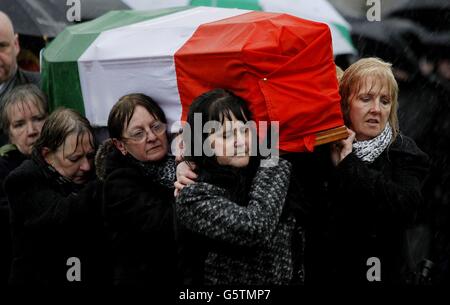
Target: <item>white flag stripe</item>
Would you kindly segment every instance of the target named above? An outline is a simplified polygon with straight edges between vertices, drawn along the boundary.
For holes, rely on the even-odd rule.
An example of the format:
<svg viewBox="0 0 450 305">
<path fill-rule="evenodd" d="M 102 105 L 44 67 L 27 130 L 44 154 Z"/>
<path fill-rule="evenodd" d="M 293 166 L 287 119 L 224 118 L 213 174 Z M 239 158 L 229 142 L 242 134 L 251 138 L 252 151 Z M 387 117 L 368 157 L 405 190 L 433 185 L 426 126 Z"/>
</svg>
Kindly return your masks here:
<svg viewBox="0 0 450 305">
<path fill-rule="evenodd" d="M 170 7 L 185 6 L 190 4 L 190 0 L 121 0 L 133 9 L 137 10 L 141 10 L 158 9 Z"/>
<path fill-rule="evenodd" d="M 122 96 L 129 93 L 139 92 L 147 94 L 157 101 L 167 115 L 169 125 L 179 120 L 181 116 L 181 106 L 178 91 L 174 60 L 174 55 L 192 35 L 199 25 L 243 14 L 250 11 L 235 9 L 220 9 L 208 7 L 200 7 L 122 27 L 103 32 L 80 57 L 78 64 L 86 116 L 93 124 L 105 126 L 109 112 L 116 101 Z"/>
<path fill-rule="evenodd" d="M 271 12 L 281 12 L 286 13 L 305 19 L 326 23 L 329 27 L 331 31 L 334 54 L 355 54 L 356 51 L 350 43 L 349 44 L 334 24 L 338 24 L 350 31 L 351 26 L 337 11 L 327 0 L 317 0 L 313 1 L 307 0 L 300 0 L 296 1 L 290 0 L 260 0 L 259 2 L 264 11 Z"/>
</svg>

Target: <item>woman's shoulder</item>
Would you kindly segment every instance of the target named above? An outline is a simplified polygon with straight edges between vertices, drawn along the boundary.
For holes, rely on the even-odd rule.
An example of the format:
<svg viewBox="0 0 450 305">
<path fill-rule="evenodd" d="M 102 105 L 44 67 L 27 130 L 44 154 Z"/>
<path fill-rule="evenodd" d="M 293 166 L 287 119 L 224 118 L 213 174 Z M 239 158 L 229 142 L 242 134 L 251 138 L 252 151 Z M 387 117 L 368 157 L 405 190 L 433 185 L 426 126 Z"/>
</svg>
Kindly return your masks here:
<svg viewBox="0 0 450 305">
<path fill-rule="evenodd" d="M 125 162 L 123 157 L 120 153 L 115 147 L 111 139 L 107 139 L 104 143 L 100 145 L 97 151 L 95 159 L 95 165 L 97 177 L 102 181 L 105 181 L 110 178 L 111 175 L 118 178 L 123 177 L 133 176 L 138 172 L 131 167 Z"/>
<path fill-rule="evenodd" d="M 111 194 L 118 195 L 124 195 L 131 191 L 147 193 L 152 192 L 165 193 L 167 187 L 162 186 L 153 175 L 146 174 L 145 170 L 120 153 L 115 147 L 111 141 L 107 139 L 99 148 L 96 154 L 95 163 L 97 177 L 102 183 L 104 189 Z M 175 173 L 175 165 L 173 165 L 173 168 L 169 169 Z M 165 173 L 154 173 L 154 175 L 163 174 Z M 173 189 L 169 191 L 173 195 Z"/>
<path fill-rule="evenodd" d="M 20 152 L 14 145 L 9 144 L 0 148 L 0 177 L 5 178 L 9 173 L 20 165 L 23 161 L 27 159 L 27 157 Z"/>
<path fill-rule="evenodd" d="M 15 169 L 10 173 L 10 176 L 25 177 L 31 177 L 34 179 L 38 176 L 43 176 L 39 167 L 33 160 L 29 159 L 30 160 L 26 160 L 23 162 Z"/>
<path fill-rule="evenodd" d="M 399 134 L 395 140 L 389 148 L 388 153 L 388 160 L 402 167 L 414 168 L 424 174 L 429 170 L 430 160 L 427 154 L 420 149 L 417 145 L 414 140 L 407 136 Z"/>
<path fill-rule="evenodd" d="M 399 134 L 389 148 L 390 153 L 397 153 L 407 155 L 418 158 L 423 159 L 428 159 L 428 158 L 427 154 L 420 149 L 412 138 L 402 134 Z"/>
<path fill-rule="evenodd" d="M 13 185 L 20 185 L 21 188 L 27 186 L 38 184 L 44 180 L 44 177 L 38 165 L 32 160 L 24 160 L 18 167 L 11 171 L 5 180 L 6 187 Z"/>
</svg>

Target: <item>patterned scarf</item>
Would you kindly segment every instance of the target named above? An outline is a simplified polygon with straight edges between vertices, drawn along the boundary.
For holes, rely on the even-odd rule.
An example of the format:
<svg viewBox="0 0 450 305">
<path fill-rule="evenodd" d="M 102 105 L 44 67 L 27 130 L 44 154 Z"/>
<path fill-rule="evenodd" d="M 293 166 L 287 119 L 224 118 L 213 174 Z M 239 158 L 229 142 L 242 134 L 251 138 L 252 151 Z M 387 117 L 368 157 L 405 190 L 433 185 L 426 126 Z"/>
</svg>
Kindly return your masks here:
<svg viewBox="0 0 450 305">
<path fill-rule="evenodd" d="M 135 165 L 141 169 L 144 174 L 144 176 L 152 178 L 157 182 L 163 186 L 173 189 L 176 178 L 176 162 L 174 158 L 169 156 L 165 157 L 163 160 L 155 162 L 156 161 L 143 162 L 136 159 L 130 154 L 128 154 L 125 156 L 130 163 Z"/>
<path fill-rule="evenodd" d="M 357 157 L 361 160 L 366 162 L 371 163 L 385 150 L 390 143 L 392 139 L 393 133 L 391 126 L 387 123 L 382 133 L 376 137 L 370 140 L 362 141 L 355 141 L 353 144 L 353 150 Z"/>
</svg>

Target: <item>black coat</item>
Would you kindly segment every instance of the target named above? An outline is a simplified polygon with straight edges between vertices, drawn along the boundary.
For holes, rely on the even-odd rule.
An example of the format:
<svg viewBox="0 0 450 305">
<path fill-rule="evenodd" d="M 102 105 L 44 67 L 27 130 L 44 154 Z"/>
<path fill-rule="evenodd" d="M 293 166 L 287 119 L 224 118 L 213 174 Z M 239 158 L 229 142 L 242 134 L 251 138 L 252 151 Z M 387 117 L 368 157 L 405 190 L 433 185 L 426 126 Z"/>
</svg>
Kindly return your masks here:
<svg viewBox="0 0 450 305">
<path fill-rule="evenodd" d="M 27 159 L 14 145 L 4 145 L 0 150 L 0 224 L 0 247 L 3 251 L 0 251 L 0 285 L 6 285 L 8 281 L 12 256 L 12 250 L 11 233 L 9 219 L 9 206 L 6 194 L 4 190 L 3 183 L 4 181 L 11 171 L 18 167 L 23 161 Z"/>
<path fill-rule="evenodd" d="M 105 221 L 110 238 L 112 252 L 113 284 L 124 285 L 176 285 L 178 280 L 177 269 L 177 250 L 175 238 L 175 225 L 173 209 L 174 201 L 173 189 L 163 186 L 150 177 L 145 175 L 142 169 L 133 164 L 108 142 L 100 148 L 96 158 L 97 174 L 104 180 L 103 187 L 103 205 Z"/>
<path fill-rule="evenodd" d="M 81 262 L 81 284 L 86 284 L 98 279 L 97 271 L 101 272 L 101 260 L 97 255 L 101 256 L 101 222 L 99 218 L 100 210 L 95 197 L 97 185 L 95 181 L 89 183 L 75 194 L 75 186 L 61 185 L 44 173 L 45 169 L 33 160 L 28 160 L 9 174 L 4 184 L 10 205 L 12 238 L 13 242 L 13 259 L 10 278 L 10 284 L 72 285 L 77 282 L 68 282 L 66 274 L 69 268 L 66 261 L 71 257 L 78 257 Z"/>
<path fill-rule="evenodd" d="M 296 254 L 297 265 L 303 264 L 304 268 L 304 283 L 308 285 L 315 284 L 321 285 L 330 283 L 330 279 L 329 274 L 330 270 L 329 253 L 333 251 L 332 244 L 332 234 L 335 229 L 332 225 L 331 204 L 331 197 L 329 189 L 330 181 L 334 169 L 331 162 L 329 148 L 323 145 L 316 148 L 314 152 L 294 153 L 283 155 L 284 158 L 291 162 L 292 166 L 292 173 L 286 203 L 296 216 L 298 225 L 304 230 L 304 241 L 303 245 L 294 245 L 293 249 L 297 252 Z M 297 270 L 302 270 L 297 266 Z"/>
<path fill-rule="evenodd" d="M 10 91 L 17 86 L 30 83 L 39 86 L 40 84 L 40 74 L 35 72 L 26 71 L 19 68 L 13 78 L 9 80 L 5 83 L 5 86 L 0 93 L 0 104 L 1 102 L 3 97 Z"/>
<path fill-rule="evenodd" d="M 413 140 L 400 134 L 395 141 L 371 164 L 363 162 L 351 153 L 339 164 L 335 173 L 332 185 L 333 202 L 332 213 L 335 218 L 334 250 L 329 259 L 335 268 L 336 274 L 335 280 L 344 283 L 348 282 L 367 283 L 366 274 L 368 270 L 367 259 L 371 257 L 379 257 L 381 264 L 381 283 L 389 284 L 402 282 L 402 268 L 405 262 L 404 242 L 405 230 L 415 223 L 419 222 L 425 207 L 421 194 L 421 187 L 428 171 L 428 157 L 416 145 Z"/>
</svg>

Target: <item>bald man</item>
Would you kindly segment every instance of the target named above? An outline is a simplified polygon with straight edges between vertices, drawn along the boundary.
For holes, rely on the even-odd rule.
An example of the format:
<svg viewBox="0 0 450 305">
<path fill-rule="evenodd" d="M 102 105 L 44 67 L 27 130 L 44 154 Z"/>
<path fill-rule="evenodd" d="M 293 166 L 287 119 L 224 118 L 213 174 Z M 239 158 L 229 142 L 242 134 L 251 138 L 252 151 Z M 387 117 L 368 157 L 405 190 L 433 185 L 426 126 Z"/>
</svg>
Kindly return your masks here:
<svg viewBox="0 0 450 305">
<path fill-rule="evenodd" d="M 12 23 L 9 17 L 4 12 L 0 11 L 0 109 L 2 108 L 4 96 L 15 87 L 22 84 L 32 83 L 39 86 L 40 78 L 39 73 L 25 71 L 19 68 L 17 64 L 17 56 L 20 50 L 18 36 L 14 31 Z M 0 128 L 0 147 L 7 143 L 8 139 L 4 132 Z"/>
<path fill-rule="evenodd" d="M 20 48 L 18 39 L 18 35 L 14 33 L 13 25 L 9 17 L 0 10 L 0 104 L 2 104 L 2 99 L 4 95 L 15 87 L 21 84 L 32 83 L 39 85 L 40 78 L 38 73 L 24 71 L 17 67 L 17 55 L 19 54 Z"/>
</svg>

